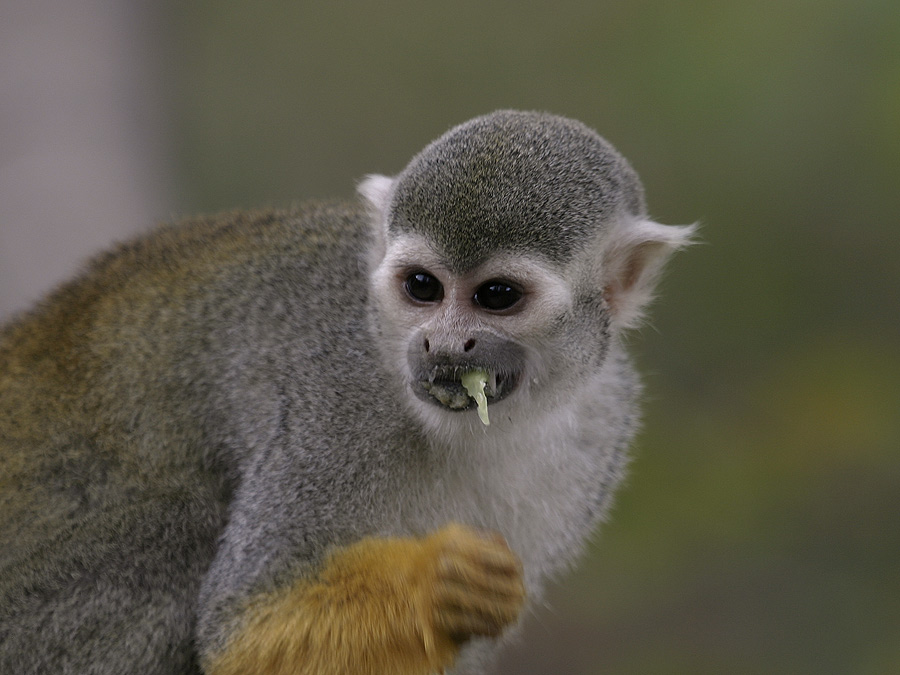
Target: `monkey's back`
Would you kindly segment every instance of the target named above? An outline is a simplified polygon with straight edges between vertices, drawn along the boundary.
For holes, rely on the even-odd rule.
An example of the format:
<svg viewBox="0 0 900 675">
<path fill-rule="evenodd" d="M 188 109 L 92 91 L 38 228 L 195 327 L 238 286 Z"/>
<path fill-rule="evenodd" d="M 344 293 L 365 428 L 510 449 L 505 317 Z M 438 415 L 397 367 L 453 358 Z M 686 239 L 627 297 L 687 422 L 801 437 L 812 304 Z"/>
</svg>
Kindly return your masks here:
<svg viewBox="0 0 900 675">
<path fill-rule="evenodd" d="M 102 617 L 130 604 L 136 613 L 128 629 L 158 637 L 157 652 L 171 655 L 159 672 L 174 672 L 192 662 L 190 628 L 201 577 L 211 562 L 241 465 L 280 432 L 281 399 L 305 396 L 314 408 L 323 388 L 334 389 L 334 380 L 314 382 L 312 374 L 323 371 L 321 360 L 347 363 L 346 372 L 369 369 L 364 319 L 359 322 L 360 342 L 349 355 L 346 318 L 365 316 L 364 264 L 360 257 L 367 236 L 363 211 L 350 204 L 310 204 L 291 211 L 240 212 L 164 225 L 95 259 L 82 274 L 0 331 L 0 654 L 39 653 L 73 673 L 89 669 L 90 654 L 127 641 L 96 628 Z M 122 672 L 131 672 L 140 657 L 122 650 Z M 321 269 L 344 265 L 343 284 Z M 18 663 L 0 658 L 0 672 L 20 672 Z M 298 377 L 303 386 L 284 384 Z M 149 649 L 140 640 L 134 649 Z"/>
</svg>

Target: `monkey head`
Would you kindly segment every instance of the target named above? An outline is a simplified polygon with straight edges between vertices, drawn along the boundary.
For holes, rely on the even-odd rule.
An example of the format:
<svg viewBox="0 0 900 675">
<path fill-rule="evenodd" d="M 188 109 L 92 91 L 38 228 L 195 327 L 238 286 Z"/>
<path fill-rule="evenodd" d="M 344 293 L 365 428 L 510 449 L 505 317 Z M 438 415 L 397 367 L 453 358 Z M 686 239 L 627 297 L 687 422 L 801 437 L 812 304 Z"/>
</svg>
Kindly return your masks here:
<svg viewBox="0 0 900 675">
<path fill-rule="evenodd" d="M 369 176 L 359 187 L 371 206 L 374 236 L 370 281 L 378 341 L 422 410 L 439 409 L 449 414 L 474 406 L 459 378 L 466 372 L 478 369 L 487 373 L 486 395 L 489 405 L 525 396 L 542 398 L 544 406 L 570 393 L 600 370 L 619 331 L 635 324 L 651 295 L 655 278 L 668 254 L 687 243 L 692 228 L 662 226 L 646 218 L 642 186 L 631 166 L 604 139 L 579 122 L 548 114 L 501 111 L 456 126 L 419 153 L 397 177 Z"/>
</svg>

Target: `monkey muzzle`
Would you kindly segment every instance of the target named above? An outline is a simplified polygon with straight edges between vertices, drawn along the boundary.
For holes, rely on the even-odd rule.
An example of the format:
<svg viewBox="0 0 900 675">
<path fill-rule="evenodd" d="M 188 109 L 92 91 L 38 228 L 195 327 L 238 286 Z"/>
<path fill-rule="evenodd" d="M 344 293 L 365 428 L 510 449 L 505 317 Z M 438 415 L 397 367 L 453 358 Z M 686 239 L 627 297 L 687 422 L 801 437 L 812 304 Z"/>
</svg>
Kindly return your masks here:
<svg viewBox="0 0 900 675">
<path fill-rule="evenodd" d="M 480 334 L 465 342 L 459 341 L 462 346 L 458 349 L 436 348 L 434 339 L 429 343 L 423 335 L 414 340 L 408 352 L 408 357 L 412 378 L 411 387 L 419 399 L 456 411 L 462 411 L 476 407 L 476 403 L 462 384 L 461 377 L 466 373 L 477 369 L 487 373 L 487 380 L 484 390 L 488 404 L 500 401 L 512 394 L 520 383 L 525 366 L 525 351 L 523 347 L 509 340 L 492 335 Z"/>
<path fill-rule="evenodd" d="M 414 389 L 417 395 L 424 400 L 442 405 L 452 410 L 465 410 L 475 407 L 476 403 L 462 384 L 461 379 L 463 374 L 474 369 L 473 367 L 436 367 L 425 377 L 414 382 Z M 517 380 L 508 374 L 500 374 L 487 369 L 489 375 L 484 392 L 489 403 L 501 400 L 510 394 L 515 387 Z"/>
</svg>

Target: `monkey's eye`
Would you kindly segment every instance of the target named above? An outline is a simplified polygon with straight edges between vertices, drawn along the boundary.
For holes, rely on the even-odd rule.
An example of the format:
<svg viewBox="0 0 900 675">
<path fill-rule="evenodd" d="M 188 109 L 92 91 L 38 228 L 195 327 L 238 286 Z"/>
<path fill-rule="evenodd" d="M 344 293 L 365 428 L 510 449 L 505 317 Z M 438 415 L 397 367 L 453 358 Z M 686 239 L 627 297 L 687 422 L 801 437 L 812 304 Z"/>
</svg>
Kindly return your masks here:
<svg viewBox="0 0 900 675">
<path fill-rule="evenodd" d="M 491 280 L 480 286 L 476 291 L 474 296 L 474 300 L 477 305 L 485 309 L 498 311 L 508 309 L 517 303 L 522 297 L 522 291 L 506 282 L 499 280 Z"/>
<path fill-rule="evenodd" d="M 443 297 L 443 288 L 440 282 L 434 277 L 426 272 L 420 272 L 411 273 L 406 279 L 404 285 L 405 289 L 409 296 L 418 301 L 430 303 L 440 301 Z"/>
</svg>

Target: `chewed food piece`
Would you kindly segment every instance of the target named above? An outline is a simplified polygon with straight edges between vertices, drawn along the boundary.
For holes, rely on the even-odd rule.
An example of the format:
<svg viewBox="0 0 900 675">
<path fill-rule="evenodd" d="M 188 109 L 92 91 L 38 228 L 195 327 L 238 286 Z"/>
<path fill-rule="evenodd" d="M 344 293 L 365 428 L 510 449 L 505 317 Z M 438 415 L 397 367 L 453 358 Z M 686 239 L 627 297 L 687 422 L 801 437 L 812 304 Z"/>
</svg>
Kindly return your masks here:
<svg viewBox="0 0 900 675">
<path fill-rule="evenodd" d="M 424 391 L 444 406 L 454 410 L 461 410 L 467 408 L 470 404 L 470 398 L 462 388 L 445 382 L 435 382 L 423 381 L 421 384 Z"/>
<path fill-rule="evenodd" d="M 468 393 L 470 397 L 474 399 L 477 405 L 478 414 L 480 419 L 485 426 L 489 425 L 487 398 L 484 390 L 488 380 L 488 373 L 482 370 L 474 370 L 464 373 L 461 377 L 461 383 Z"/>
</svg>

